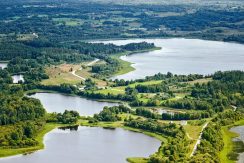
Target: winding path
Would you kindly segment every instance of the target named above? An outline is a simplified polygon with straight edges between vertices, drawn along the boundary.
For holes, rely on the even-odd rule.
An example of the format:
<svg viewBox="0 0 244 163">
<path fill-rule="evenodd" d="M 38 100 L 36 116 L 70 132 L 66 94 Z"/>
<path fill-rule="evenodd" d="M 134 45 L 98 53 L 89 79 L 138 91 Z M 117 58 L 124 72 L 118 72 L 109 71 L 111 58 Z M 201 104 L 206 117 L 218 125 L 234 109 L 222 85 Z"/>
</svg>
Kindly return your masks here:
<svg viewBox="0 0 244 163">
<path fill-rule="evenodd" d="M 86 79 L 85 78 L 80 76 L 74 73 L 78 70 L 74 70 L 70 73 L 73 75 L 77 77 L 77 78 L 81 78 L 80 79 L 85 81 Z"/>
<path fill-rule="evenodd" d="M 201 142 L 202 134 L 203 131 L 207 126 L 209 122 L 208 122 L 203 125 L 205 126 L 203 126 L 198 139 L 197 140 L 196 144 L 195 144 L 192 152 L 190 156 L 191 158 L 193 156 L 197 149 L 197 147 L 200 143 Z"/>
<path fill-rule="evenodd" d="M 233 108 L 233 111 L 236 111 L 237 107 L 233 105 L 230 106 Z"/>
<path fill-rule="evenodd" d="M 202 128 L 201 132 L 198 139 L 197 140 L 196 144 L 195 144 L 192 152 L 190 156 L 191 158 L 193 156 L 197 149 L 197 145 L 199 145 L 201 141 L 202 135 L 203 130 L 206 128 L 209 122 L 207 122 Z M 233 109 L 233 111 L 236 111 L 237 107 L 232 105 L 231 106 Z M 189 134 L 187 133 L 188 138 L 190 138 Z"/>
<path fill-rule="evenodd" d="M 76 74 L 76 72 L 77 70 L 74 70 L 70 73 L 73 75 L 78 78 L 79 78 L 84 81 L 87 79 L 83 77 Z M 86 66 L 91 66 L 100 60 L 98 59 L 96 59 L 86 64 Z M 82 70 L 82 66 L 81 68 L 79 70 Z"/>
</svg>

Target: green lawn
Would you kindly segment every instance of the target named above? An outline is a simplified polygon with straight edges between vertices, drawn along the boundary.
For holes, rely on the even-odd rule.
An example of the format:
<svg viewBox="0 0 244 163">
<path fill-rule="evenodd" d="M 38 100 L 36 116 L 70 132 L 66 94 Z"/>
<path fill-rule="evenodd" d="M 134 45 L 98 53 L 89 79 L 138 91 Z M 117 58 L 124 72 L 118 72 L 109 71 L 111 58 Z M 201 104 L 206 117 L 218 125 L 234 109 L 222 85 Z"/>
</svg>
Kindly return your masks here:
<svg viewBox="0 0 244 163">
<path fill-rule="evenodd" d="M 130 54 L 128 53 L 130 52 L 125 52 L 123 53 L 119 53 L 117 54 L 112 56 L 112 58 L 113 58 L 119 61 L 121 66 L 121 69 L 117 72 L 114 74 L 113 75 L 115 76 L 125 74 L 127 73 L 135 70 L 135 68 L 131 66 L 133 64 L 127 61 L 125 61 L 119 58 L 122 56 Z"/>
<path fill-rule="evenodd" d="M 138 82 L 128 85 L 131 87 L 135 87 L 135 86 L 140 84 L 141 85 L 151 85 L 158 84 L 162 82 L 162 80 L 152 80 L 150 81 L 142 82 Z"/>
<path fill-rule="evenodd" d="M 103 89 L 95 91 L 97 93 L 107 94 L 105 95 L 109 94 L 108 93 L 116 95 L 120 94 L 124 94 L 126 92 L 124 90 L 113 88 L 109 88 L 107 89 Z"/>
<path fill-rule="evenodd" d="M 148 163 L 148 159 L 141 157 L 130 157 L 132 158 L 127 158 L 126 160 L 131 163 Z"/>
<path fill-rule="evenodd" d="M 117 87 L 108 87 L 105 89 L 103 89 L 95 91 L 97 93 L 107 94 L 105 95 L 109 94 L 108 93 L 116 95 L 119 94 L 124 94 L 125 92 L 125 88 L 128 86 L 121 86 Z M 128 85 L 130 87 L 134 87 L 139 84 L 143 85 L 147 85 L 158 84 L 162 82 L 162 80 L 151 80 L 153 81 L 148 81 L 140 83 L 138 82 Z"/>
</svg>

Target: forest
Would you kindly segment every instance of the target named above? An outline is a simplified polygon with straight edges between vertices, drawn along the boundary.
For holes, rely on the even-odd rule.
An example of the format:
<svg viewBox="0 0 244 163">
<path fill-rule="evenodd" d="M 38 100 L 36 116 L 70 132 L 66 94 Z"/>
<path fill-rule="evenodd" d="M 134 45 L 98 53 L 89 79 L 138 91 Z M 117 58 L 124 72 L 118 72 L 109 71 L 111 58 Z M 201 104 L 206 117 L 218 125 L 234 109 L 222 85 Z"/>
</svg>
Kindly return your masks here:
<svg viewBox="0 0 244 163">
<path fill-rule="evenodd" d="M 45 124 L 45 120 L 46 112 L 39 100 L 31 98 L 25 97 L 23 89 L 21 86 L 12 86 L 2 83 L 4 84 L 0 84 L 0 127 L 1 131 L 0 136 L 0 147 L 18 147 L 32 146 L 37 144 L 35 137 L 38 132 L 42 130 Z"/>
</svg>

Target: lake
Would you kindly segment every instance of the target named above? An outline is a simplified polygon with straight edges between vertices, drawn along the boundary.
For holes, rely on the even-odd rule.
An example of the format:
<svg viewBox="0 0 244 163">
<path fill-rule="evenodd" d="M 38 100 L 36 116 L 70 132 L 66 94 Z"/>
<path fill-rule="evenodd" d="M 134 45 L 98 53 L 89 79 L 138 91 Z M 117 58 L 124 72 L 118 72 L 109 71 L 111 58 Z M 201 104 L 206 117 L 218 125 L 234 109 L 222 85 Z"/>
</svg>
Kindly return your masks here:
<svg viewBox="0 0 244 163">
<path fill-rule="evenodd" d="M 219 70 L 225 71 L 226 70 L 244 70 L 244 45 L 239 44 L 235 43 L 229 43 L 217 41 L 211 41 L 195 39 L 174 38 L 172 39 L 135 39 L 123 40 L 101 41 L 97 41 L 95 42 L 112 43 L 118 45 L 124 45 L 130 43 L 140 42 L 145 41 L 150 43 L 154 43 L 156 47 L 160 47 L 163 49 L 150 52 L 140 53 L 127 56 L 122 56 L 121 59 L 128 61 L 135 64 L 132 65 L 136 70 L 123 75 L 120 75 L 113 78 L 124 79 L 128 80 L 133 79 L 143 78 L 147 76 L 153 75 L 160 72 L 163 73 L 171 72 L 175 74 L 189 74 L 193 73 L 204 74 L 211 74 Z"/>
<path fill-rule="evenodd" d="M 4 69 L 5 68 L 7 67 L 7 63 L 5 62 L 0 62 L 0 68 Z"/>
<path fill-rule="evenodd" d="M 13 75 L 12 77 L 14 85 L 15 84 L 19 83 L 19 81 L 25 82 L 24 81 L 24 76 L 20 74 L 18 75 Z"/>
<path fill-rule="evenodd" d="M 47 112 L 55 112 L 62 113 L 66 110 L 75 110 L 79 112 L 81 116 L 90 116 L 96 113 L 98 113 L 102 110 L 104 106 L 113 106 L 118 105 L 118 103 L 104 102 L 95 101 L 90 99 L 83 98 L 76 96 L 71 96 L 62 94 L 54 93 L 37 93 L 30 96 L 31 97 L 36 98 L 40 100 Z"/>
<path fill-rule="evenodd" d="M 126 158 L 131 157 L 147 157 L 152 154 L 156 152 L 161 144 L 161 142 L 155 138 L 147 136 L 143 134 L 129 131 L 122 129 L 106 129 L 95 127 L 79 127 L 77 131 L 55 129 L 44 136 L 45 149 L 36 152 L 28 155 L 22 155 L 0 159 L 0 163 L 65 163 L 73 163 L 77 162 L 88 163 L 122 163 L 126 162 Z"/>
<path fill-rule="evenodd" d="M 233 142 L 234 141 L 243 141 L 244 143 L 244 126 L 236 126 L 238 127 L 234 127 L 229 130 L 231 131 L 239 134 L 241 135 L 237 138 L 234 138 Z M 244 161 L 244 153 L 240 153 L 238 159 L 237 163 L 243 163 Z"/>
</svg>

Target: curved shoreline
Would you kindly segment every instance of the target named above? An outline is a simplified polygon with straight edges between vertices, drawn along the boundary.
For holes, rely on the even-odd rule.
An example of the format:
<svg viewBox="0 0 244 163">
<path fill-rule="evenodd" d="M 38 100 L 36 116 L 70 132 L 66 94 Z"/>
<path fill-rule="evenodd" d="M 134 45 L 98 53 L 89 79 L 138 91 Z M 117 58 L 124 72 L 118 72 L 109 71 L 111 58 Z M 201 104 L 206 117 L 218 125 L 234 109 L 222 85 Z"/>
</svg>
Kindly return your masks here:
<svg viewBox="0 0 244 163">
<path fill-rule="evenodd" d="M 160 47 L 156 47 L 149 49 L 141 50 L 130 52 L 119 53 L 111 56 L 113 58 L 117 60 L 118 60 L 122 67 L 121 70 L 120 70 L 114 74 L 111 75 L 113 76 L 109 77 L 113 79 L 120 75 L 123 75 L 133 71 L 137 69 L 131 65 L 135 64 L 134 63 L 126 61 L 120 58 L 123 56 L 131 55 L 139 53 L 151 52 L 152 51 L 159 50 L 162 48 Z"/>
<path fill-rule="evenodd" d="M 70 125 L 66 125 L 53 123 L 47 123 L 44 129 L 45 130 L 42 130 L 36 138 L 39 143 L 39 145 L 31 147 L 22 148 L 10 149 L 12 148 L 4 149 L 0 149 L 0 154 L 1 152 L 1 151 L 5 151 L 5 154 L 1 154 L 0 157 L 0 162 L 1 160 L 2 159 L 10 159 L 13 157 L 18 157 L 22 155 L 25 155 L 30 154 L 37 151 L 42 150 L 45 148 L 44 141 L 44 137 L 46 134 L 59 127 L 67 126 L 71 126 Z M 150 132 L 125 126 L 122 123 L 121 126 L 116 126 L 111 123 L 95 124 L 96 125 L 92 124 L 90 125 L 87 123 L 82 124 L 82 122 L 79 122 L 79 126 L 93 127 L 108 128 L 120 128 L 126 130 L 143 134 L 154 138 L 160 141 L 160 142 L 167 141 L 166 138 L 161 135 L 159 135 L 155 133 Z M 130 158 L 126 158 L 126 160 L 130 162 L 131 158 L 133 160 L 138 158 L 136 157 L 132 157 Z M 159 149 L 161 146 L 161 145 L 157 148 Z M 137 157 L 141 159 L 143 158 L 141 157 Z M 7 150 L 7 154 L 6 152 Z"/>
<path fill-rule="evenodd" d="M 222 132 L 224 144 L 224 147 L 222 151 L 220 151 L 219 155 L 221 162 L 226 162 L 235 163 L 235 160 L 229 160 L 227 156 L 228 156 L 229 153 L 233 151 L 234 144 L 233 143 L 232 139 L 240 136 L 239 135 L 239 134 L 235 132 L 229 130 L 231 129 L 231 128 L 239 126 L 243 126 L 244 124 L 244 120 L 240 120 L 233 124 L 226 126 L 222 127 Z"/>
<path fill-rule="evenodd" d="M 38 145 L 37 146 L 33 146 L 22 148 L 0 148 L 0 161 L 2 157 L 3 158 L 7 158 L 13 156 L 23 155 L 31 153 L 45 148 L 43 140 L 44 140 L 44 136 L 49 132 L 54 129 L 61 126 L 65 126 L 66 125 L 58 124 L 47 123 L 42 131 L 37 135 L 36 140 L 38 141 Z"/>
</svg>

